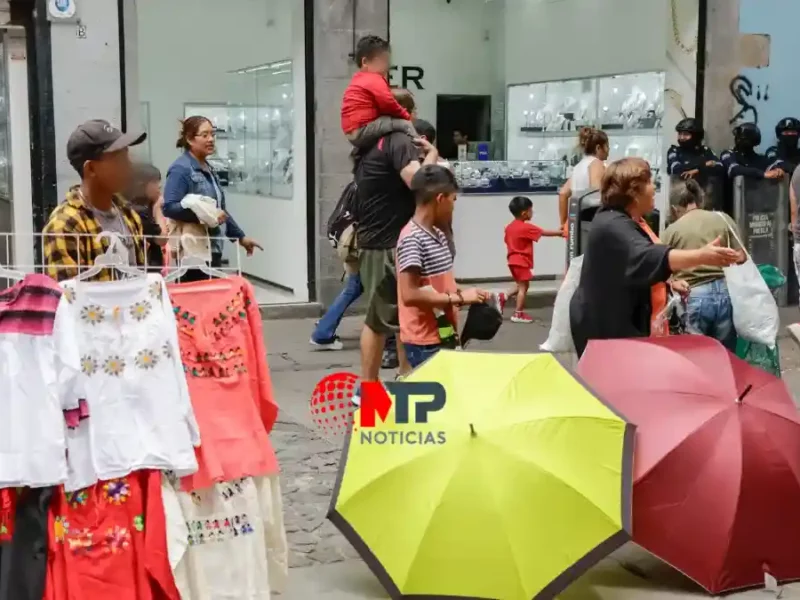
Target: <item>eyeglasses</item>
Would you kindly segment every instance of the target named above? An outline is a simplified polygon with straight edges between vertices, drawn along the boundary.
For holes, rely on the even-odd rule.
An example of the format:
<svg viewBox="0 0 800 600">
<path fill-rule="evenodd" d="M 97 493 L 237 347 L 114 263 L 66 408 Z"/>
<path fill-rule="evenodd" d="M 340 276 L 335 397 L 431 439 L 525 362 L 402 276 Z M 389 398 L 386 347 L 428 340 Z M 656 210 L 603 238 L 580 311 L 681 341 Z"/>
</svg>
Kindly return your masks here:
<svg viewBox="0 0 800 600">
<path fill-rule="evenodd" d="M 198 133 L 195 137 L 202 139 L 213 139 L 217 136 L 215 132 L 204 132 L 202 133 Z"/>
</svg>

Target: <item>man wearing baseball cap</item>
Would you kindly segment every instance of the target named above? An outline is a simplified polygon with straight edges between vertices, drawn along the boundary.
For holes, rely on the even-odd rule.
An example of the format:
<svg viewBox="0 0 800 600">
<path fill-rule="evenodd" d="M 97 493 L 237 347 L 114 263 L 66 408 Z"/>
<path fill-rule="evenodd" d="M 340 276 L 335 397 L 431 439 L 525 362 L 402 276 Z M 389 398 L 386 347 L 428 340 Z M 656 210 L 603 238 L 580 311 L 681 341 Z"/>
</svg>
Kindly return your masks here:
<svg viewBox="0 0 800 600">
<path fill-rule="evenodd" d="M 129 186 L 132 169 L 128 148 L 144 142 L 146 133 L 123 133 L 105 120 L 90 120 L 78 126 L 70 136 L 67 145 L 67 158 L 81 178 L 81 184 L 70 189 L 64 202 L 53 211 L 43 231 L 45 262 L 48 274 L 56 280 L 73 279 L 80 271 L 92 267 L 97 257 L 105 252 L 108 241 L 96 239 L 101 232 L 106 231 L 118 234 L 127 247 L 130 265 L 144 266 L 145 261 L 143 233 L 140 218 L 119 195 Z M 106 268 L 94 279 L 109 280 L 112 274 Z"/>
</svg>

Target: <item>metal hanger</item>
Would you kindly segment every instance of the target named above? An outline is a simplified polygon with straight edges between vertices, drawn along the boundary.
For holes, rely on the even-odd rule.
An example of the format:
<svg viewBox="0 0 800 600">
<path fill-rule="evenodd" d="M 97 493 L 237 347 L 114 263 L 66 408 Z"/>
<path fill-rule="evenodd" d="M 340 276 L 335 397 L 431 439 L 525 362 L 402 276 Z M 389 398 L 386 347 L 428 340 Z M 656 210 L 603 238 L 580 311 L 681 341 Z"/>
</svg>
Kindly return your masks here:
<svg viewBox="0 0 800 600">
<path fill-rule="evenodd" d="M 197 269 L 211 277 L 220 278 L 228 278 L 229 274 L 221 270 L 211 267 L 208 260 L 200 256 L 194 255 L 184 255 L 181 260 L 179 267 L 170 273 L 165 278 L 165 283 L 174 282 L 185 275 L 191 269 Z M 186 242 L 197 241 L 196 236 L 187 233 L 180 236 L 180 240 L 183 245 L 187 245 Z"/>
<path fill-rule="evenodd" d="M 134 266 L 130 265 L 128 250 L 118 234 L 113 232 L 102 231 L 95 240 L 99 242 L 108 237 L 108 247 L 106 252 L 96 258 L 93 266 L 86 271 L 79 273 L 74 280 L 79 281 L 83 281 L 99 274 L 106 269 L 112 269 L 129 276 L 133 278 L 145 278 L 146 272 Z"/>
</svg>

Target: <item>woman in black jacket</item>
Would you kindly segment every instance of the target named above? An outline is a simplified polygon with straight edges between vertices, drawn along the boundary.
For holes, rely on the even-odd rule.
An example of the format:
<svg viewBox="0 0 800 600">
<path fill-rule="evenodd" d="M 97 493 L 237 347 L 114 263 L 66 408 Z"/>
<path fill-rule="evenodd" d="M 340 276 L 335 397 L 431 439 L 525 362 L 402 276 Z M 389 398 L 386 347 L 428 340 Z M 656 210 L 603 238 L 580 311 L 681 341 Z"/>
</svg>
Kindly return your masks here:
<svg viewBox="0 0 800 600">
<path fill-rule="evenodd" d="M 168 243 L 156 216 L 156 207 L 161 201 L 161 174 L 158 168 L 149 164 L 138 164 L 134 166 L 133 184 L 127 195 L 127 199 L 131 206 L 138 214 L 142 222 L 146 243 L 146 258 L 148 271 L 159 272 L 164 268 L 163 248 Z"/>
<path fill-rule="evenodd" d="M 570 303 L 570 319 L 573 339 L 578 355 L 582 354 L 590 340 L 649 336 L 651 319 L 651 285 L 669 280 L 673 272 L 705 265 L 725 267 L 738 262 L 739 255 L 735 250 L 720 247 L 718 240 L 698 250 L 674 250 L 660 244 L 655 244 L 636 222 L 653 210 L 655 191 L 649 164 L 641 158 L 625 158 L 611 164 L 606 171 L 601 186 L 602 204 L 593 221 L 583 261 L 580 282 Z"/>
</svg>

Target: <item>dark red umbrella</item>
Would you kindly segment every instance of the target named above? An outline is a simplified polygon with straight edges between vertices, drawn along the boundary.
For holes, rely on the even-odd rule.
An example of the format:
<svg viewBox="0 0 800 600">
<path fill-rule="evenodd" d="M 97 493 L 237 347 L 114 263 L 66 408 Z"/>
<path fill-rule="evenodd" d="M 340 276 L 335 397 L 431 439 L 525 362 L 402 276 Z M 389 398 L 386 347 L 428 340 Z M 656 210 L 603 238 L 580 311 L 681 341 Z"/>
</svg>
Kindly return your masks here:
<svg viewBox="0 0 800 600">
<path fill-rule="evenodd" d="M 579 363 L 578 372 L 590 386 L 638 427 L 634 459 L 633 540 L 713 593 L 763 585 L 765 571 L 780 581 L 800 579 L 800 416 L 783 381 L 735 357 L 716 341 L 702 336 L 676 336 L 665 338 L 591 341 Z"/>
</svg>

